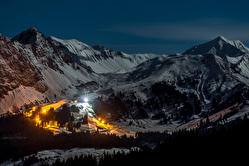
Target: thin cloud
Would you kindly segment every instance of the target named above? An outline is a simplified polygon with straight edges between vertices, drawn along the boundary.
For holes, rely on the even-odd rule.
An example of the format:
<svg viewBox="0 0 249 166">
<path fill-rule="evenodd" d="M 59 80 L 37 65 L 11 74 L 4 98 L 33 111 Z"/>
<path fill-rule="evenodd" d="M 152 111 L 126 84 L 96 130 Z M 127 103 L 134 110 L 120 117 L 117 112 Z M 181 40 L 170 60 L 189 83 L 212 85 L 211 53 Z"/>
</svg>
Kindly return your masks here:
<svg viewBox="0 0 249 166">
<path fill-rule="evenodd" d="M 107 47 L 114 50 L 120 51 L 131 54 L 136 53 L 144 53 L 161 54 L 169 54 L 180 53 L 185 51 L 187 50 L 183 48 L 181 49 L 179 45 L 174 44 L 170 44 L 166 43 L 164 44 L 118 44 L 108 45 Z"/>
<path fill-rule="evenodd" d="M 208 20 L 204 21 L 188 22 L 164 23 L 154 24 L 124 25 L 120 26 L 115 26 L 112 30 L 132 35 L 146 38 L 150 38 L 168 40 L 179 40 L 183 41 L 194 40 L 210 40 L 216 37 L 221 35 L 229 39 L 234 40 L 236 39 L 244 41 L 249 41 L 249 24 L 245 24 L 241 25 L 230 21 Z"/>
</svg>

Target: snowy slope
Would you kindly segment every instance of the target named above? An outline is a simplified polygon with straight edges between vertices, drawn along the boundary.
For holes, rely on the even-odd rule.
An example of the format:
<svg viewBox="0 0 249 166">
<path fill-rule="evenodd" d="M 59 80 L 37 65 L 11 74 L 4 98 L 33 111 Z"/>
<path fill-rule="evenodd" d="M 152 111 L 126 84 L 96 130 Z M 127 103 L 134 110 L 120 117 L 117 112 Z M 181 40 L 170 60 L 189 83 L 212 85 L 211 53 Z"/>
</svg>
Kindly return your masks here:
<svg viewBox="0 0 249 166">
<path fill-rule="evenodd" d="M 149 59 L 151 59 L 158 56 L 159 55 L 149 54 L 127 54 L 110 50 L 105 47 L 96 45 L 94 46 L 89 46 L 86 44 L 74 39 L 68 40 L 62 40 L 52 36 L 48 38 L 62 50 L 69 54 L 74 60 L 76 62 L 81 65 L 86 66 L 92 69 L 94 72 L 99 73 L 110 73 L 122 70 L 122 72 L 126 72 L 126 70 L 127 70 L 138 65 L 143 62 Z"/>
<path fill-rule="evenodd" d="M 83 155 L 86 156 L 91 154 L 92 155 L 99 159 L 105 154 L 111 154 L 119 152 L 126 153 L 130 152 L 131 149 L 139 149 L 138 147 L 133 147 L 130 149 L 124 148 L 116 148 L 106 149 L 86 148 L 74 148 L 66 150 L 57 149 L 49 150 L 44 150 L 32 155 L 23 157 L 26 159 L 33 155 L 35 155 L 40 160 L 36 163 L 32 165 L 34 166 L 43 165 L 41 164 L 46 163 L 49 165 L 51 165 L 56 162 L 57 159 L 60 159 L 61 161 L 66 160 L 71 157 L 72 158 L 76 157 L 74 156 L 79 156 Z M 2 164 L 2 165 L 6 166 L 23 165 L 24 163 L 21 159 L 20 160 L 14 161 L 7 161 Z"/>
<path fill-rule="evenodd" d="M 177 55 L 165 57 L 155 58 L 147 61 L 137 66 L 132 72 L 125 74 L 107 75 L 112 80 L 109 87 L 113 87 L 117 92 L 122 91 L 128 94 L 132 92 L 137 96 L 137 99 L 144 100 L 148 100 L 149 96 L 152 92 L 150 90 L 146 92 L 143 90 L 151 88 L 152 85 L 159 82 L 165 82 L 169 85 L 176 87 L 181 92 L 193 93 L 197 94 L 199 99 L 201 99 L 203 103 L 207 104 L 211 102 L 213 98 L 216 94 L 219 88 L 219 93 L 229 94 L 230 91 L 241 83 L 227 74 L 230 70 L 226 70 L 224 62 L 222 64 L 222 60 L 219 56 L 211 55 Z M 225 94 L 224 99 L 228 97 Z M 118 85 L 116 87 L 113 85 Z M 116 79 L 112 78 L 115 77 Z"/>
</svg>

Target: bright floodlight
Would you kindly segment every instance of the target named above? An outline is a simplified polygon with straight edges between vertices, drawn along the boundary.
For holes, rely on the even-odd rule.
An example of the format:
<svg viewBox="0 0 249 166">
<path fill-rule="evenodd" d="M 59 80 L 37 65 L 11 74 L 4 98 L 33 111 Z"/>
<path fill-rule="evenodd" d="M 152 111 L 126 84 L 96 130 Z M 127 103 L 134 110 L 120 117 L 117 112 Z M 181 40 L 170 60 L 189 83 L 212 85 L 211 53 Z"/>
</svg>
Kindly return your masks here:
<svg viewBox="0 0 249 166">
<path fill-rule="evenodd" d="M 84 102 L 88 102 L 88 98 L 84 98 Z"/>
</svg>

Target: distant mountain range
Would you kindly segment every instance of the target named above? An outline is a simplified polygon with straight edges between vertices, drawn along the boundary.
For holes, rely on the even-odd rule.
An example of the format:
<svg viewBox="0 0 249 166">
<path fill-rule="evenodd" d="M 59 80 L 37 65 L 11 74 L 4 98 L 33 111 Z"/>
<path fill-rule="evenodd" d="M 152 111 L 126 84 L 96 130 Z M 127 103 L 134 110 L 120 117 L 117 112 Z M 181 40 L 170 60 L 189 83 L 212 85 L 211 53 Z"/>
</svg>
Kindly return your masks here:
<svg viewBox="0 0 249 166">
<path fill-rule="evenodd" d="M 62 99 L 66 99 L 71 100 L 79 94 L 84 93 L 80 87 L 84 87 L 86 91 L 91 91 L 97 95 L 102 95 L 107 96 L 114 94 L 120 98 L 130 111 L 131 116 L 137 117 L 139 111 L 142 107 L 146 112 L 155 111 L 174 111 L 174 116 L 186 116 L 189 118 L 194 115 L 199 115 L 206 111 L 216 109 L 216 107 L 234 102 L 241 102 L 247 98 L 247 88 L 249 84 L 249 49 L 243 45 L 240 41 L 230 41 L 221 36 L 209 42 L 194 46 L 188 50 L 181 54 L 166 55 L 142 54 L 128 54 L 111 50 L 103 46 L 90 46 L 75 39 L 67 40 L 63 40 L 52 36 L 47 38 L 35 28 L 30 28 L 11 39 L 0 35 L 0 114 L 8 111 L 14 112 L 26 103 L 50 101 Z M 139 104 L 130 104 L 131 101 L 141 103 Z M 123 94 L 119 97 L 120 91 Z"/>
<path fill-rule="evenodd" d="M 103 46 L 96 45 L 92 46 L 89 46 L 86 44 L 74 39 L 68 40 L 62 40 L 51 36 L 51 37 L 48 38 L 57 46 L 62 50 L 71 56 L 76 63 L 82 66 L 85 66 L 92 71 L 96 72 L 97 73 L 109 73 L 116 72 L 116 71 L 129 69 L 138 65 L 143 62 L 147 60 L 158 56 L 159 55 L 149 54 L 127 54 L 110 50 Z"/>
</svg>

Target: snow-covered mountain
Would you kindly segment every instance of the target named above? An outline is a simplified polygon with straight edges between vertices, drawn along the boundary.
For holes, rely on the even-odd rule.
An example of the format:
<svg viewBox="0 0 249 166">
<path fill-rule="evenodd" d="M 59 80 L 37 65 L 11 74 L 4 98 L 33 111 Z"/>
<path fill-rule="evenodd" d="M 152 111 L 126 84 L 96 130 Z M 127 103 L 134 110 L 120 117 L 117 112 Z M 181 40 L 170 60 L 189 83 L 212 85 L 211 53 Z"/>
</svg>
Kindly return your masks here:
<svg viewBox="0 0 249 166">
<path fill-rule="evenodd" d="M 189 54 L 196 55 L 200 54 L 204 55 L 205 54 L 213 54 L 218 56 L 226 60 L 226 56 L 232 57 L 236 57 L 241 56 L 245 54 L 249 55 L 249 50 L 248 48 L 244 46 L 244 44 L 237 40 L 228 40 L 224 37 L 223 36 L 219 36 L 213 40 L 206 43 L 194 46 L 188 50 L 183 53 L 184 54 Z"/>
<path fill-rule="evenodd" d="M 117 72 L 115 71 L 124 72 L 148 59 L 158 56 L 153 54 L 145 55 L 130 55 L 113 51 L 101 46 L 89 46 L 77 40 L 61 40 L 54 37 L 45 37 L 41 32 L 34 28 L 30 28 L 11 39 L 3 36 L 0 37 L 0 72 L 1 76 L 0 87 L 0 114 L 14 111 L 26 104 L 48 100 L 52 101 L 54 100 L 65 99 L 72 100 L 75 95 L 84 93 L 82 91 L 82 87 L 94 89 L 98 89 L 99 85 L 109 81 L 103 76 L 95 73 Z"/>
<path fill-rule="evenodd" d="M 97 80 L 98 75 L 88 73 L 86 69 L 83 68 L 72 60 L 72 58 L 66 53 L 62 51 L 40 32 L 36 28 L 31 28 L 24 31 L 12 39 L 5 37 L 0 37 L 0 73 L 1 77 L 0 88 L 1 93 L 0 106 L 0 113 L 4 113 L 8 111 L 13 111 L 26 103 L 27 105 L 31 102 L 39 101 L 47 99 L 53 100 L 61 98 L 70 99 L 76 94 L 79 93 L 76 86 L 92 81 Z"/>
<path fill-rule="evenodd" d="M 143 91 L 150 88 L 157 83 L 162 83 L 171 86 L 175 87 L 177 91 L 182 92 L 180 93 L 196 94 L 201 101 L 206 104 L 210 103 L 217 93 L 224 94 L 223 97 L 224 99 L 228 97 L 231 90 L 242 83 L 231 76 L 229 69 L 221 58 L 215 55 L 209 54 L 205 55 L 179 55 L 169 56 L 165 58 L 156 58 L 145 62 L 136 67 L 136 70 L 135 70 L 125 76 L 120 75 L 120 80 L 122 76 L 125 82 L 127 80 L 125 91 L 131 91 L 135 92 L 140 99 L 144 98 L 145 93 Z M 152 90 L 148 90 L 147 94 L 153 93 Z M 149 99 L 149 95 L 146 96 L 145 99 Z M 131 87 L 127 88 L 128 83 Z M 134 89 L 141 89 L 141 91 L 136 90 Z M 167 94 L 167 91 L 164 92 Z"/>
<path fill-rule="evenodd" d="M 107 47 L 97 45 L 93 46 L 89 46 L 86 44 L 74 39 L 68 40 L 62 40 L 52 36 L 48 38 L 62 50 L 69 54 L 73 59 L 74 61 L 80 65 L 88 68 L 97 73 L 106 73 L 121 72 L 125 72 L 131 68 L 134 67 L 147 60 L 156 57 L 158 57 L 158 55 L 150 54 L 126 54 L 121 52 L 117 52 L 106 48 Z"/>
<path fill-rule="evenodd" d="M 75 39 L 67 40 L 62 40 L 55 37 L 46 37 L 34 27 L 24 31 L 12 39 L 5 37 L 0 37 L 0 90 L 1 94 L 0 105 L 0 113 L 14 110 L 26 103 L 45 100 L 71 99 L 77 94 L 82 93 L 81 88 L 87 85 L 91 85 L 97 95 L 110 96 L 113 94 L 120 97 L 132 116 L 136 117 L 141 114 L 142 107 L 147 112 L 167 111 L 178 118 L 185 116 L 190 117 L 195 114 L 200 114 L 205 111 L 219 105 L 239 100 L 246 97 L 249 80 L 248 66 L 249 58 L 249 49 L 243 45 L 240 41 L 232 41 L 228 40 L 223 37 L 219 37 L 209 42 L 200 45 L 194 46 L 182 54 L 167 55 L 141 54 L 127 54 L 110 50 L 105 47 L 96 45 L 91 47 Z"/>
<path fill-rule="evenodd" d="M 224 37 L 223 36 L 219 36 L 219 37 L 209 42 L 199 45 L 194 46 L 182 54 L 186 54 L 197 55 L 199 54 L 203 55 L 208 54 L 212 54 L 222 58 L 226 64 L 229 69 L 228 69 L 231 76 L 232 76 L 236 79 L 248 85 L 249 85 L 249 79 L 248 81 L 249 72 L 249 68 L 248 64 L 249 60 L 249 50 L 248 48 L 244 46 L 244 44 L 237 40 L 228 40 Z"/>
<path fill-rule="evenodd" d="M 129 72 L 120 74 L 118 73 L 105 75 L 110 81 L 104 92 L 109 92 L 118 94 L 122 92 L 123 101 L 129 101 L 125 104 L 129 106 L 130 100 L 139 102 L 138 107 L 134 104 L 128 109 L 139 110 L 143 104 L 143 108 L 149 110 L 165 110 L 171 112 L 171 114 L 180 114 L 181 117 L 186 115 L 190 117 L 194 114 L 198 114 L 223 104 L 235 102 L 242 102 L 243 98 L 246 98 L 247 88 L 249 81 L 248 56 L 248 48 L 238 41 L 229 41 L 223 37 L 219 37 L 210 42 L 193 47 L 182 54 L 168 55 L 158 57 L 148 60 L 133 68 Z M 184 113 L 184 112 L 192 111 L 192 113 Z"/>
</svg>

